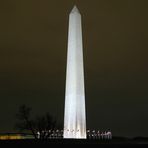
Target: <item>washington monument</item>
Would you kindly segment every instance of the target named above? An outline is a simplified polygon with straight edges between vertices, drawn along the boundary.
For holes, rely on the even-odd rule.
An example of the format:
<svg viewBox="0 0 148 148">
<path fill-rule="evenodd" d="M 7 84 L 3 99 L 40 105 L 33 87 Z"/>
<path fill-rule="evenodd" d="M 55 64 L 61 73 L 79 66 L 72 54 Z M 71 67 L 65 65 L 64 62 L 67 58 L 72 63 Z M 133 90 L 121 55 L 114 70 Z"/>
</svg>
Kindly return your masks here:
<svg viewBox="0 0 148 148">
<path fill-rule="evenodd" d="M 75 5 L 69 15 L 69 19 L 68 40 L 68 44 L 67 59 L 66 80 L 65 104 L 64 121 L 64 138 L 82 139 L 86 139 L 86 123 L 85 102 L 85 97 L 84 80 L 84 76 L 83 55 L 82 34 L 81 19 L 81 15 L 77 7 Z"/>
</svg>

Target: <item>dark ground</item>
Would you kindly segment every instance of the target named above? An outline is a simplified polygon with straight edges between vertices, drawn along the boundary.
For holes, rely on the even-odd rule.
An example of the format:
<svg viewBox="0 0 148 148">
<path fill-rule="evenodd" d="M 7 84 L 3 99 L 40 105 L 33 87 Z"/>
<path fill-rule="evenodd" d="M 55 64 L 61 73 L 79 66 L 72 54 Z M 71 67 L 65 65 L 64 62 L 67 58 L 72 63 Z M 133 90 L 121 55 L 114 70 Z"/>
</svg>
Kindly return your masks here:
<svg viewBox="0 0 148 148">
<path fill-rule="evenodd" d="M 148 138 L 145 138 L 139 137 L 131 139 L 119 137 L 116 137 L 111 140 L 106 140 L 90 139 L 84 140 L 76 139 L 78 140 L 68 139 L 69 140 L 63 139 L 57 139 L 39 140 L 30 139 L 18 140 L 1 140 L 0 143 L 0 148 L 1 146 L 1 145 L 6 146 L 6 145 L 15 146 L 41 146 L 48 145 L 46 146 L 55 145 L 73 145 L 95 145 L 100 147 L 109 146 L 120 146 L 131 147 L 148 146 Z"/>
</svg>

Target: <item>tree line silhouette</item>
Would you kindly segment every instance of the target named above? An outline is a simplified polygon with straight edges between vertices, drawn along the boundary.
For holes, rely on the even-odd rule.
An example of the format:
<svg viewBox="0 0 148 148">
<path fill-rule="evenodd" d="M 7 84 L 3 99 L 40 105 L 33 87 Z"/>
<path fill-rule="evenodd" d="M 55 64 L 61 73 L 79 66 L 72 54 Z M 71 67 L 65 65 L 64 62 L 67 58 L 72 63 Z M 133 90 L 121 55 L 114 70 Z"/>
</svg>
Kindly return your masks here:
<svg viewBox="0 0 148 148">
<path fill-rule="evenodd" d="M 36 116 L 35 118 L 31 118 L 31 113 L 32 109 L 31 108 L 26 106 L 27 105 L 21 105 L 19 108 L 18 113 L 16 115 L 17 123 L 16 121 L 15 128 L 21 132 L 26 131 L 30 131 L 36 140 L 37 139 L 44 139 L 48 136 L 51 136 L 44 133 L 48 133 L 45 131 L 48 131 L 52 129 L 60 129 L 62 128 L 61 124 L 57 123 L 57 122 L 54 117 L 47 112 L 48 113 L 44 113 L 46 114 L 41 116 Z M 40 136 L 38 136 L 38 133 L 40 133 Z M 51 133 L 47 132 L 49 133 L 47 134 L 53 134 Z"/>
</svg>

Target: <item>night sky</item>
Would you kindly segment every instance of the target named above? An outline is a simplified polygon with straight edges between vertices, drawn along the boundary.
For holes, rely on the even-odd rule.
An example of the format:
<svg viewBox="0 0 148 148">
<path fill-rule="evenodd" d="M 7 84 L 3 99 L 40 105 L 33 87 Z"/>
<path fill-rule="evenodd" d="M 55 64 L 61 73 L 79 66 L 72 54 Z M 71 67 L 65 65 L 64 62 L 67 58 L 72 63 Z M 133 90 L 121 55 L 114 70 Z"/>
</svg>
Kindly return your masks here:
<svg viewBox="0 0 148 148">
<path fill-rule="evenodd" d="M 148 56 L 148 0 L 68 0 L 1 0 L 0 3 L 0 132 L 16 132 L 13 128 L 16 121 L 15 116 L 20 105 L 25 104 L 33 109 L 33 115 L 41 115 L 47 112 L 56 117 L 57 120 L 63 124 L 64 112 L 65 91 L 66 69 L 67 44 L 68 32 L 68 15 L 75 3 L 80 11 L 82 16 L 84 56 L 85 76 L 86 109 L 87 121 L 87 128 L 103 130 L 111 129 L 113 135 L 118 136 L 148 136 Z"/>
</svg>

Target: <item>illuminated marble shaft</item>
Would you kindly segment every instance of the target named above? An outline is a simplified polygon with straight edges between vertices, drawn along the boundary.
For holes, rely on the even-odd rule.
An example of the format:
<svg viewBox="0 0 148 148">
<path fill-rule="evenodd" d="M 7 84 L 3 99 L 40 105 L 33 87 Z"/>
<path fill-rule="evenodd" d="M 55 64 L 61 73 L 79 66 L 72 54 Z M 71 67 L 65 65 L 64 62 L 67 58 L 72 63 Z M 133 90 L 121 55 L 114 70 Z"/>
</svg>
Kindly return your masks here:
<svg viewBox="0 0 148 148">
<path fill-rule="evenodd" d="M 69 22 L 68 43 L 67 63 L 66 80 L 66 84 L 65 103 L 64 124 L 64 138 L 74 138 L 74 139 L 78 138 L 86 139 L 86 125 L 85 104 L 85 97 L 84 82 L 84 78 L 83 57 L 82 36 L 81 20 L 81 16 L 76 6 L 74 6 L 69 16 Z"/>
</svg>

